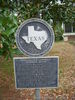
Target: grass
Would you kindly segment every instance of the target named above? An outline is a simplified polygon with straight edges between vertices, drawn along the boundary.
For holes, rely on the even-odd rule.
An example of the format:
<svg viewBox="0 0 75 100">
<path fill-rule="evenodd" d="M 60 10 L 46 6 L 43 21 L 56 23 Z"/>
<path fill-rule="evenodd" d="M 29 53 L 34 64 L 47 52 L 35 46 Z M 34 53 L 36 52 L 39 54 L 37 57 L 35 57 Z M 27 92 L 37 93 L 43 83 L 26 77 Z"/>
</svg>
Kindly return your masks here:
<svg viewBox="0 0 75 100">
<path fill-rule="evenodd" d="M 51 52 L 50 52 L 45 56 L 59 56 L 59 88 L 55 89 L 41 89 L 41 96 L 43 97 L 46 93 L 48 94 L 53 93 L 55 95 L 59 95 L 63 94 L 70 95 L 75 92 L 75 45 L 72 45 L 72 43 L 65 42 L 61 41 L 63 42 L 57 42 L 54 44 L 52 49 Z M 24 90 L 18 91 L 18 94 L 17 91 L 15 88 L 14 76 L 13 61 L 9 60 L 9 61 L 4 60 L 4 58 L 0 58 L 0 99 L 1 97 L 3 98 L 7 96 L 7 98 L 8 98 L 10 93 L 12 92 L 12 95 L 14 98 L 17 98 L 18 95 L 23 96 L 21 95 L 26 96 L 26 94 L 28 95 L 30 93 L 32 93 L 32 96 L 29 97 L 33 98 L 34 96 L 34 91 L 32 90 Z M 30 100 L 34 100 L 32 99 L 27 99 Z M 11 100 L 11 98 L 9 99 L 10 100 Z M 4 99 L 7 100 L 8 100 L 8 99 Z M 6 96 L 4 96 L 5 94 Z M 14 99 L 16 100 L 18 99 Z M 28 91 L 28 94 L 27 93 Z"/>
<path fill-rule="evenodd" d="M 14 72 L 13 67 L 13 63 L 10 59 L 10 61 L 8 61 L 4 59 L 0 62 L 0 69 L 1 71 L 9 76 L 13 76 L 14 73 L 13 70 Z"/>
<path fill-rule="evenodd" d="M 70 41 L 69 43 L 75 46 L 75 41 Z"/>
</svg>

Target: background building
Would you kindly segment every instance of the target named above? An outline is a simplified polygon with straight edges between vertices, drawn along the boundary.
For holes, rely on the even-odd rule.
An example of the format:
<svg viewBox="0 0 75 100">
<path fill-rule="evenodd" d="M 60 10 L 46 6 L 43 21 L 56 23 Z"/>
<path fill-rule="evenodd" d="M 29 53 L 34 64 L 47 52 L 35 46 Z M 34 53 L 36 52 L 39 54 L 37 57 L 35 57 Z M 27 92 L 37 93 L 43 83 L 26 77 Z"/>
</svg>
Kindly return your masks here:
<svg viewBox="0 0 75 100">
<path fill-rule="evenodd" d="M 67 23 L 63 24 L 64 34 L 63 35 L 64 41 L 75 41 L 75 22 L 71 23 Z"/>
</svg>

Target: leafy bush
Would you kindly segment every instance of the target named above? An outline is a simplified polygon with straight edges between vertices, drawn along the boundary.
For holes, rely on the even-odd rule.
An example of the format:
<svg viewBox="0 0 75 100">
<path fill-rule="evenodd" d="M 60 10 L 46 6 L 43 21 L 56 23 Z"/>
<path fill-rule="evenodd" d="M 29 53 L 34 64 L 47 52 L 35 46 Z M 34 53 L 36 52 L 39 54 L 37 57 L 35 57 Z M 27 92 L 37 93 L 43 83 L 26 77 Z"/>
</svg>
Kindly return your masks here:
<svg viewBox="0 0 75 100">
<path fill-rule="evenodd" d="M 14 34 L 18 26 L 17 21 L 16 15 L 15 17 L 13 13 L 9 13 L 9 11 L 7 10 L 2 10 L 2 13 L 0 15 L 0 56 L 2 56 L 2 55 L 8 58 L 11 57 L 12 59 L 12 55 L 14 51 L 15 41 Z"/>
<path fill-rule="evenodd" d="M 55 41 L 58 41 L 63 40 L 62 34 L 63 36 L 64 30 L 62 28 L 61 23 L 57 23 L 54 29 L 55 33 Z"/>
</svg>

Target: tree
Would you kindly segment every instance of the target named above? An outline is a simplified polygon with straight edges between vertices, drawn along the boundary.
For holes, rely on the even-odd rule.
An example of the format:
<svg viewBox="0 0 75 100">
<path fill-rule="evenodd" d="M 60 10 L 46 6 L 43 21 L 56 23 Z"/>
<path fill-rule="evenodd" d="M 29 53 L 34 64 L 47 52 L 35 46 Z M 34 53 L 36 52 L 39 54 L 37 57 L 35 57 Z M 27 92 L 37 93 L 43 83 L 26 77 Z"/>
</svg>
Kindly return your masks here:
<svg viewBox="0 0 75 100">
<path fill-rule="evenodd" d="M 74 0 L 61 0 L 61 3 L 58 3 L 58 0 L 14 0 L 16 1 L 12 0 L 8 0 L 4 1 L 6 0 L 1 0 L 0 3 L 1 1 L 0 6 L 2 8 L 6 8 L 10 9 L 10 11 L 17 13 L 19 17 L 21 20 L 34 17 L 39 17 L 39 14 L 42 13 L 42 18 L 48 21 L 50 19 L 52 19 L 54 23 L 57 21 L 67 21 L 68 23 L 68 21 L 72 22 L 70 21 L 75 20 L 75 15 L 74 10 L 75 12 L 75 7 L 73 7 L 73 3 L 75 2 Z"/>
<path fill-rule="evenodd" d="M 0 55 L 3 55 L 8 57 L 10 56 L 11 58 L 12 52 L 14 52 L 15 41 L 14 34 L 19 24 L 25 20 L 29 18 L 35 17 L 39 17 L 45 20 L 49 23 L 53 22 L 52 25 L 55 30 L 56 28 L 54 28 L 58 26 L 56 26 L 58 21 L 61 23 L 64 22 L 70 22 L 70 23 L 75 21 L 75 6 L 73 6 L 74 0 L 63 0 L 65 1 L 61 0 L 60 4 L 59 2 L 58 4 L 58 0 L 0 0 L 0 45 L 1 43 L 0 50 Z M 57 30 L 55 32 L 61 33 L 57 31 Z"/>
</svg>

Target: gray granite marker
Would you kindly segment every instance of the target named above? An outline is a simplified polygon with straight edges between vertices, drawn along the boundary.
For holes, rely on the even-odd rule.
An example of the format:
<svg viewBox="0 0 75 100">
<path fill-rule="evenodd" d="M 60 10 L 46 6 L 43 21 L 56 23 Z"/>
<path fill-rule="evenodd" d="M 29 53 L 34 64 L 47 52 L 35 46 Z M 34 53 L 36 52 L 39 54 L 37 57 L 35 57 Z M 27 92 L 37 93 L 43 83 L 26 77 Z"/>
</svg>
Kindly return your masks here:
<svg viewBox="0 0 75 100">
<path fill-rule="evenodd" d="M 36 100 L 40 100 L 40 89 L 38 88 L 42 88 L 57 87 L 58 85 L 58 57 L 54 56 L 50 57 L 38 57 L 43 55 L 45 54 L 49 51 L 50 51 L 53 45 L 54 41 L 54 34 L 53 30 L 49 24 L 45 21 L 37 18 L 31 18 L 33 19 L 29 19 L 22 23 L 17 30 L 16 33 L 15 38 L 16 36 L 16 42 L 17 46 L 22 53 L 26 55 L 31 56 L 31 57 L 25 57 L 27 58 L 21 57 L 23 58 L 19 57 L 14 58 L 14 65 L 15 81 L 16 87 L 17 89 L 32 88 L 36 88 Z"/>
<path fill-rule="evenodd" d="M 21 57 L 23 58 L 14 58 L 14 63 L 15 61 L 14 66 L 15 66 L 16 82 L 16 88 L 38 88 L 53 87 L 57 87 L 58 85 L 58 57 L 49 57 L 45 58 L 47 57 L 39 58 L 25 58 Z"/>
<path fill-rule="evenodd" d="M 24 53 L 22 54 L 26 54 L 30 56 L 40 56 L 44 54 L 50 50 L 51 50 L 54 40 L 54 33 L 50 25 L 45 21 L 40 19 L 34 18 L 33 19 L 29 19 L 22 23 L 19 27 L 16 32 L 16 41 L 18 48 Z"/>
</svg>

